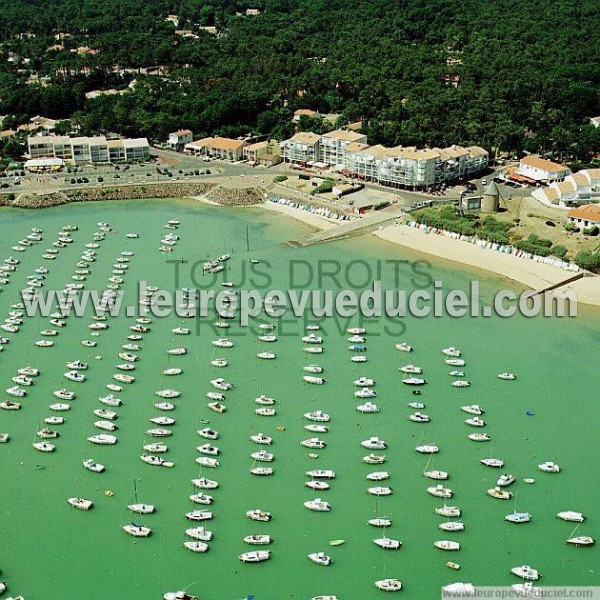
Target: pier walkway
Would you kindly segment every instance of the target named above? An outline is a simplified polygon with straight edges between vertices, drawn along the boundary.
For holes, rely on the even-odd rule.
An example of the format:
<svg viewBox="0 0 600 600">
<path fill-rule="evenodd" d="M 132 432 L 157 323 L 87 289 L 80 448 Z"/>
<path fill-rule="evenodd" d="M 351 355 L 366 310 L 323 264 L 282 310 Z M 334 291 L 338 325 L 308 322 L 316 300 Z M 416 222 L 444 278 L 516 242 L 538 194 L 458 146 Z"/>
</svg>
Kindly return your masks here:
<svg viewBox="0 0 600 600">
<path fill-rule="evenodd" d="M 376 212 L 370 213 L 362 218 L 353 221 L 345 222 L 330 229 L 316 232 L 304 237 L 293 240 L 288 240 L 288 244 L 295 247 L 306 247 L 312 245 L 363 235 L 385 225 L 392 223 L 403 214 L 402 208 L 394 207 L 389 209 Z"/>
<path fill-rule="evenodd" d="M 559 288 L 567 285 L 573 282 L 588 276 L 587 272 L 580 272 L 560 282 L 559 282 L 542 289 L 536 291 L 532 296 L 536 296 L 546 294 L 544 293 L 550 292 Z"/>
</svg>

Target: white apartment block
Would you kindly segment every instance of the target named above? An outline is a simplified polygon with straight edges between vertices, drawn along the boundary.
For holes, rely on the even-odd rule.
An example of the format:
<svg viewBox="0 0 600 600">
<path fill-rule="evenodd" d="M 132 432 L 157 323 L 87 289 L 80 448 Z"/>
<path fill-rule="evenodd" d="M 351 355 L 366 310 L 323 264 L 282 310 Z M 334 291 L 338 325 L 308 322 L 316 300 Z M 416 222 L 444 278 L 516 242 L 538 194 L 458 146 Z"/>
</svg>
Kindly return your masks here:
<svg viewBox="0 0 600 600">
<path fill-rule="evenodd" d="M 283 158 L 285 162 L 289 162 L 293 164 L 298 164 L 305 165 L 309 163 L 319 162 L 319 144 L 321 136 L 317 134 L 309 132 L 300 132 L 280 144 Z"/>
<path fill-rule="evenodd" d="M 350 144 L 367 144 L 367 136 L 353 131 L 339 130 L 335 130 L 321 136 L 319 142 L 319 161 L 335 167 L 340 170 L 345 167 L 344 160 L 345 148 Z"/>
<path fill-rule="evenodd" d="M 28 149 L 31 159 L 44 158 L 57 158 L 78 163 L 103 163 L 129 161 L 138 161 L 147 160 L 149 156 L 149 144 L 147 138 L 112 140 L 106 140 L 105 136 L 83 137 L 53 136 L 33 136 L 28 138 Z"/>
<path fill-rule="evenodd" d="M 487 151 L 477 146 L 467 147 L 453 146 L 442 149 L 417 149 L 413 147 L 401 147 L 389 148 L 379 145 L 369 146 L 366 136 L 351 131 L 339 130 L 320 135 L 305 132 L 299 133 L 281 144 L 284 161 L 302 165 L 322 163 L 342 172 L 347 176 L 395 187 L 416 188 L 425 188 L 448 182 L 462 180 L 487 168 L 489 156 Z"/>
</svg>

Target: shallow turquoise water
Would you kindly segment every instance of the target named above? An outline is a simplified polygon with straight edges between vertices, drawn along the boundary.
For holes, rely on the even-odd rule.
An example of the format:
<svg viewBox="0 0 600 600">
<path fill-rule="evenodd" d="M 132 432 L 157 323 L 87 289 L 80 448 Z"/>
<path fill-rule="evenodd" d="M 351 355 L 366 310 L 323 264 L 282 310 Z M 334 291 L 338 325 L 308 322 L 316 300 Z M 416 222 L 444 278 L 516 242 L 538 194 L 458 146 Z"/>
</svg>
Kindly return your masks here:
<svg viewBox="0 0 600 600">
<path fill-rule="evenodd" d="M 90 318 L 71 318 L 51 349 L 33 346 L 48 319 L 29 318 L 0 355 L 0 389 L 9 388 L 18 368 L 30 363 L 43 371 L 18 412 L 0 411 L 0 431 L 10 432 L 11 442 L 0 446 L 1 573 L 12 591 L 34 600 L 123 598 L 149 600 L 184 586 L 204 600 L 239 599 L 253 593 L 258 600 L 308 599 L 319 594 L 335 594 L 342 600 L 364 600 L 384 595 L 372 586 L 376 579 L 395 576 L 404 582 L 403 598 L 438 598 L 440 586 L 459 580 L 487 586 L 516 583 L 509 568 L 529 563 L 541 571 L 544 585 L 599 585 L 598 550 L 572 548 L 564 543 L 574 526 L 554 518 L 559 510 L 579 510 L 589 517 L 577 534 L 600 537 L 596 456 L 599 445 L 597 393 L 600 379 L 595 363 L 600 345 L 599 315 L 581 309 L 578 319 L 405 318 L 401 336 L 385 332 L 399 323 L 367 322 L 368 364 L 350 363 L 344 323 L 323 322 L 325 352 L 318 357 L 301 352 L 303 322 L 281 325 L 279 342 L 267 345 L 235 324 L 227 333 L 236 348 L 216 352 L 230 360 L 228 369 L 212 368 L 212 318 L 198 327 L 198 335 L 174 336 L 170 329 L 188 323 L 174 316 L 155 320 L 143 341 L 135 381 L 120 394 L 118 445 L 111 447 L 90 446 L 85 438 L 95 433 L 93 411 L 116 369 L 117 355 L 135 319 L 123 316 L 111 319 L 96 348 L 81 347 Z M 138 279 L 172 289 L 175 267 L 168 259 L 201 260 L 231 251 L 226 278 L 238 282 L 249 257 L 269 260 L 273 288 L 287 289 L 290 260 L 308 261 L 316 272 L 319 258 L 349 264 L 352 260 L 416 259 L 398 248 L 368 238 L 292 250 L 281 242 L 307 232 L 307 227 L 257 209 L 218 209 L 185 202 L 147 201 L 118 204 L 71 205 L 41 212 L 3 211 L 0 215 L 0 258 L 15 255 L 23 261 L 0 296 L 0 313 L 6 317 L 29 273 L 42 264 L 50 269 L 46 290 L 68 284 L 84 244 L 90 242 L 98 221 L 108 221 L 115 229 L 101 245 L 86 287 L 103 289 L 116 257 L 124 250 L 134 250 L 123 289 L 133 293 Z M 220 482 L 208 528 L 216 534 L 206 555 L 191 554 L 182 547 L 193 488 L 189 479 L 199 476 L 195 449 L 202 418 L 220 431 L 221 467 L 201 473 Z M 181 389 L 168 455 L 174 469 L 155 469 L 138 460 L 150 418 L 156 415 L 154 391 L 166 386 Z M 442 449 L 430 467 L 449 471 L 454 503 L 462 507 L 466 532 L 443 533 L 433 508 L 443 503 L 425 493 L 434 482 L 423 477 L 428 458 L 413 451 L 418 443 L 437 443 Z M 64 386 L 78 392 L 53 454 L 37 454 L 30 445 L 53 400 L 52 391 Z M 517 510 L 532 512 L 532 523 L 518 527 L 503 521 L 514 505 L 486 497 L 498 473 L 479 464 L 479 458 L 492 455 L 505 459 L 507 471 L 516 474 Z M 363 464 L 360 441 L 375 434 L 389 443 L 386 465 L 394 495 L 377 500 L 366 493 L 366 473 L 380 468 Z M 400 384 L 399 365 L 410 362 L 423 366 L 428 383 L 421 398 L 432 421 L 424 426 L 408 422 L 410 391 Z M 315 461 L 298 442 L 314 434 L 304 430 L 302 414 L 318 407 L 333 415 L 326 447 Z M 310 513 L 301 503 L 320 494 L 303 487 L 305 470 L 330 467 L 338 472 L 330 490 L 320 493 L 333 506 L 330 514 Z M 256 447 L 248 437 L 259 430 L 274 436 L 275 477 L 261 479 L 248 474 Z M 132 501 L 135 478 L 140 501 L 156 504 L 157 514 L 135 518 L 154 529 L 151 538 L 135 541 L 119 529 L 132 519 L 125 506 Z M 274 539 L 272 560 L 260 565 L 241 565 L 237 555 L 252 548 L 241 540 L 250 533 L 269 533 Z M 376 380 L 380 414 L 359 415 L 351 382 L 364 373 Z M 460 404 L 482 403 L 492 443 L 470 442 Z M 471 389 L 454 390 L 440 349 L 450 345 L 462 348 Z M 227 396 L 228 412 L 219 416 L 206 408 L 209 379 L 222 376 L 237 386 Z M 387 534 L 404 542 L 399 552 L 385 552 L 370 541 L 382 533 L 365 522 L 376 514 L 394 518 Z M 55 262 L 40 258 L 61 226 L 69 223 L 80 226 Z M 464 270 L 419 267 L 450 288 L 467 288 L 470 277 Z M 170 255 L 157 252 L 167 219 L 180 218 L 182 240 Z M 66 360 L 89 360 L 88 381 L 79 385 L 63 379 Z M 44 228 L 44 242 L 19 255 L 10 248 L 34 226 Z M 322 363 L 328 383 L 320 388 L 302 383 L 302 364 Z M 276 418 L 254 416 L 254 398 L 263 392 L 278 400 Z M 66 498 L 77 494 L 94 500 L 95 508 L 87 514 L 68 507 Z M 248 521 L 244 511 L 259 506 L 275 515 L 268 525 Z M 322 549 L 335 559 L 329 569 L 312 564 L 305 556 Z M 437 539 L 456 539 L 462 546 L 459 553 L 445 553 L 432 547 Z M 100 476 L 82 469 L 81 460 L 89 457 L 108 466 Z M 563 467 L 559 475 L 543 475 L 535 466 L 550 459 Z M 500 283 L 490 279 L 482 281 L 482 300 L 489 299 Z M 269 348 L 279 354 L 276 361 L 257 361 L 255 353 Z M 396 352 L 394 344 L 404 339 L 416 347 L 411 355 Z M 516 382 L 498 381 L 495 374 L 507 370 L 519 374 Z M 165 379 L 162 369 L 180 365 L 185 374 Z M 184 345 L 190 350 L 186 356 L 167 356 L 166 349 Z M 181 285 L 191 285 L 189 263 L 181 266 Z M 393 286 L 393 270 L 384 268 L 383 281 Z M 449 559 L 463 565 L 457 573 L 444 566 Z M 125 232 L 139 231 L 140 240 L 126 240 Z M 344 546 L 329 547 L 331 539 L 346 539 Z M 410 288 L 417 283 L 410 275 L 401 281 Z M 527 476 L 536 477 L 535 486 L 520 481 Z M 360 266 L 351 268 L 356 284 Z M 246 251 L 247 227 L 251 251 Z"/>
</svg>

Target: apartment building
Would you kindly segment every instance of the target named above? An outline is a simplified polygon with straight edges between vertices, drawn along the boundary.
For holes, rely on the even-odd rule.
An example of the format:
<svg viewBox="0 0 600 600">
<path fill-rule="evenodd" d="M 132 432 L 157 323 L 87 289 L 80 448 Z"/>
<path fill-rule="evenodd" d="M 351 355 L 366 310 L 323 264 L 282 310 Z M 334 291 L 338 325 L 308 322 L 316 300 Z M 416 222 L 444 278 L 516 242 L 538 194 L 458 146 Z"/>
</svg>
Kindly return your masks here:
<svg viewBox="0 0 600 600">
<path fill-rule="evenodd" d="M 404 187 L 423 188 L 435 185 L 438 181 L 437 177 L 439 170 L 440 155 L 437 151 L 430 149 L 422 149 L 397 147 L 388 149 L 387 155 L 380 167 L 378 175 L 378 180 L 380 184 L 396 187 Z"/>
<path fill-rule="evenodd" d="M 284 161 L 303 166 L 309 164 L 323 164 L 340 171 L 347 176 L 395 187 L 417 188 L 421 189 L 447 182 L 453 182 L 467 178 L 487 168 L 489 156 L 487 151 L 477 146 L 465 147 L 454 145 L 447 148 L 419 149 L 412 147 L 400 147 L 388 148 L 381 145 L 369 146 L 366 136 L 353 131 L 337 130 L 320 136 L 312 133 L 299 133 L 281 144 Z"/>
<path fill-rule="evenodd" d="M 381 145 L 375 145 L 369 146 L 363 149 L 358 149 L 354 152 L 347 152 L 346 158 L 348 167 L 353 167 L 348 169 L 354 176 L 362 180 L 370 182 L 378 182 L 380 167 L 387 158 L 389 149 Z"/>
<path fill-rule="evenodd" d="M 319 142 L 319 161 L 324 162 L 340 170 L 345 167 L 344 162 L 345 149 L 350 143 L 367 144 L 367 136 L 353 131 L 339 130 L 335 130 L 321 136 Z"/>
<path fill-rule="evenodd" d="M 300 132 L 280 144 L 284 161 L 294 164 L 303 166 L 309 163 L 319 162 L 319 144 L 321 136 L 317 134 L 309 132 Z"/>
<path fill-rule="evenodd" d="M 467 166 L 469 155 L 468 149 L 455 145 L 445 148 L 433 148 L 439 155 L 440 159 L 436 168 L 436 183 L 440 183 L 448 181 L 456 181 L 464 178 L 467 172 Z"/>
<path fill-rule="evenodd" d="M 344 167 L 342 170 L 342 174 L 349 176 L 358 172 L 358 166 L 360 162 L 358 158 L 361 152 L 365 151 L 371 147 L 368 144 L 364 143 L 351 142 L 344 147 L 344 152 L 343 161 Z"/>
<path fill-rule="evenodd" d="M 149 156 L 149 144 L 146 138 L 112 140 L 108 140 L 103 136 L 82 137 L 56 136 L 33 136 L 28 138 L 28 149 L 31 159 L 44 158 L 57 158 L 78 163 L 100 163 L 147 160 Z"/>
</svg>

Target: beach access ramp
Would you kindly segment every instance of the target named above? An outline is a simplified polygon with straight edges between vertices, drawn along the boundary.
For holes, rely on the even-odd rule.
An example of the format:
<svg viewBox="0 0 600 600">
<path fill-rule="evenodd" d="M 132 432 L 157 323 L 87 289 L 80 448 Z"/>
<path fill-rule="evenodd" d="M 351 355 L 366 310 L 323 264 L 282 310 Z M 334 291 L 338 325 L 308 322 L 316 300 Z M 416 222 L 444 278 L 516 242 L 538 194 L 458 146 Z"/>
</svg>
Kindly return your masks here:
<svg viewBox="0 0 600 600">
<path fill-rule="evenodd" d="M 341 223 L 336 226 L 326 230 L 316 232 L 298 239 L 288 240 L 287 244 L 296 247 L 305 247 L 316 244 L 320 244 L 328 242 L 363 235 L 393 222 L 404 213 L 401 208 L 395 207 L 390 209 L 370 213 L 358 219 Z"/>
</svg>

